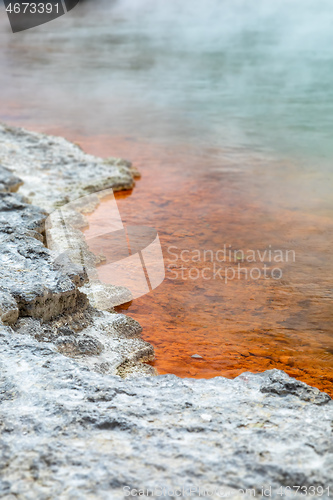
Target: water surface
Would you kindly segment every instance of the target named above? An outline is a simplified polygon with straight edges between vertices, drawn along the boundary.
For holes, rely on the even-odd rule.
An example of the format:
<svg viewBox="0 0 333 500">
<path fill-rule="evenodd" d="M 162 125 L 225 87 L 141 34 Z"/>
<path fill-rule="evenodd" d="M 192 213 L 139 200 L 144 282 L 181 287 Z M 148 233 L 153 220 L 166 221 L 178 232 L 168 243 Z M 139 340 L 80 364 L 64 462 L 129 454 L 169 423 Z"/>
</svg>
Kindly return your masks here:
<svg viewBox="0 0 333 500">
<path fill-rule="evenodd" d="M 123 156 L 133 161 L 143 174 L 133 192 L 120 197 L 119 204 L 123 220 L 130 224 L 150 225 L 159 231 L 167 264 L 197 269 L 201 275 L 194 279 L 167 271 L 164 284 L 149 295 L 134 301 L 127 311 L 144 326 L 144 337 L 154 345 L 156 352 L 156 367 L 160 373 L 170 372 L 182 376 L 208 377 L 223 375 L 232 377 L 245 370 L 258 371 L 276 367 L 320 388 L 333 392 L 332 278 L 333 206 L 332 192 L 333 120 L 332 8 L 328 0 L 311 1 L 287 0 L 248 2 L 241 0 L 161 1 L 143 0 L 101 1 L 84 3 L 62 18 L 42 27 L 13 35 L 2 10 L 0 17 L 0 79 L 2 91 L 0 99 L 0 119 L 13 124 L 66 136 L 79 142 L 88 151 L 100 155 Z M 222 279 L 204 279 L 203 270 L 214 263 L 170 261 L 183 250 L 221 250 L 225 245 L 234 249 L 295 251 L 295 262 L 281 262 L 281 279 L 236 279 L 226 282 Z"/>
</svg>

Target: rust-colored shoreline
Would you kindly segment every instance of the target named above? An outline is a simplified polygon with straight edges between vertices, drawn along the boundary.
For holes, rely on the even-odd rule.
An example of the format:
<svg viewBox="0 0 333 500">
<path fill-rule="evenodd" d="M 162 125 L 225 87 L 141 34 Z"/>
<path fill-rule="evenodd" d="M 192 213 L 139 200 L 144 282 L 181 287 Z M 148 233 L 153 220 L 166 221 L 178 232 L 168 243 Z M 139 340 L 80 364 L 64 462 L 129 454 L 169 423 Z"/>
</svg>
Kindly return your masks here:
<svg viewBox="0 0 333 500">
<path fill-rule="evenodd" d="M 124 223 L 150 225 L 158 230 L 167 266 L 169 257 L 167 249 L 169 245 L 177 246 L 179 250 L 195 248 L 221 248 L 223 240 L 230 241 L 238 248 L 262 248 L 270 244 L 276 247 L 295 248 L 298 261 L 294 264 L 283 264 L 285 276 L 280 282 L 268 281 L 235 280 L 226 284 L 216 281 L 172 279 L 167 271 L 165 282 L 152 293 L 119 308 L 138 320 L 143 327 L 143 338 L 154 345 L 157 359 L 152 363 L 160 374 L 173 373 L 181 377 L 209 378 L 220 375 L 232 378 L 246 371 L 259 372 L 274 368 L 284 370 L 290 375 L 333 395 L 333 369 L 332 314 L 329 300 L 324 298 L 331 261 L 326 260 L 327 268 L 313 268 L 313 262 L 324 259 L 327 249 L 324 244 L 325 229 L 332 229 L 328 218 L 283 208 L 266 213 L 255 199 L 256 191 L 263 186 L 251 186 L 251 174 L 245 173 L 242 181 L 236 171 L 226 175 L 221 189 L 217 189 L 218 175 L 209 178 L 193 168 L 186 168 L 183 155 L 177 156 L 177 152 L 163 151 L 145 144 L 133 149 L 133 141 L 111 139 L 105 144 L 102 138 L 79 139 L 84 149 L 105 156 L 112 150 L 118 156 L 129 156 L 138 160 L 136 164 L 144 177 L 133 191 L 115 194 Z M 207 264 L 197 261 L 194 266 L 199 269 Z M 201 359 L 191 358 L 195 354 L 201 355 Z M 237 199 L 237 191 L 244 195 Z"/>
<path fill-rule="evenodd" d="M 123 221 L 130 225 L 147 225 L 158 229 L 167 265 L 170 256 L 167 249 L 171 244 L 180 250 L 198 248 L 219 250 L 225 242 L 236 248 L 264 248 L 271 244 L 274 248 L 295 249 L 297 257 L 295 265 L 283 265 L 284 276 L 280 282 L 267 281 L 235 280 L 227 284 L 217 281 L 171 279 L 168 271 L 164 283 L 151 293 L 119 308 L 140 322 L 143 328 L 143 338 L 155 346 L 156 359 L 152 364 L 160 374 L 171 373 L 181 377 L 209 378 L 221 375 L 232 379 L 245 371 L 258 372 L 277 367 L 294 377 L 333 395 L 333 317 L 329 292 L 329 278 L 333 272 L 330 238 L 333 234 L 332 223 L 329 216 L 309 211 L 298 192 L 292 202 L 290 195 L 298 178 L 289 173 L 284 177 L 286 167 L 266 172 L 263 163 L 241 151 L 238 155 L 231 152 L 210 152 L 197 157 L 184 147 L 178 149 L 155 145 L 132 138 L 97 136 L 88 137 L 64 130 L 36 127 L 42 132 L 58 134 L 79 143 L 86 152 L 102 156 L 115 156 L 133 159 L 142 176 L 133 191 L 116 193 L 116 197 Z M 202 271 L 205 262 L 196 262 L 195 267 Z M 201 355 L 201 359 L 191 358 L 195 354 Z"/>
</svg>

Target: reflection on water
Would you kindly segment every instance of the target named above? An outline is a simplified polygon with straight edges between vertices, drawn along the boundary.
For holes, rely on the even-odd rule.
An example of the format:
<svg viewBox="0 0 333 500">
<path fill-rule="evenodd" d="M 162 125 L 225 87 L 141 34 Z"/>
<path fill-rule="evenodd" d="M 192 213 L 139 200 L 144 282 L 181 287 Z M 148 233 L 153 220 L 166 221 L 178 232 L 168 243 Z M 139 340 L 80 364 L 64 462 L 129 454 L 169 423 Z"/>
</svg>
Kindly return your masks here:
<svg viewBox="0 0 333 500">
<path fill-rule="evenodd" d="M 36 29 L 15 35 L 10 33 L 4 13 L 0 12 L 0 79 L 2 91 L 0 98 L 0 119 L 14 124 L 60 134 L 79 141 L 86 150 L 101 155 L 120 155 L 134 161 L 144 176 L 132 193 L 119 199 L 122 218 L 128 225 L 146 225 L 157 228 L 168 265 L 171 257 L 167 247 L 176 246 L 178 255 L 182 250 L 219 250 L 226 245 L 236 249 L 263 251 L 268 248 L 295 251 L 295 262 L 282 262 L 283 279 L 234 279 L 226 283 L 219 278 L 207 280 L 203 276 L 207 261 L 186 264 L 199 270 L 200 277 L 193 280 L 167 272 L 165 283 L 152 293 L 133 302 L 127 311 L 144 326 L 144 337 L 155 345 L 157 355 L 155 365 L 161 373 L 170 372 L 183 376 L 208 377 L 219 375 L 234 376 L 245 370 L 258 371 L 275 367 L 332 393 L 333 338 L 332 333 L 332 217 L 333 101 L 332 28 L 333 14 L 330 1 L 286 0 L 248 2 L 244 0 L 198 0 L 180 2 L 176 0 L 101 0 L 84 3 L 62 19 Z"/>
</svg>

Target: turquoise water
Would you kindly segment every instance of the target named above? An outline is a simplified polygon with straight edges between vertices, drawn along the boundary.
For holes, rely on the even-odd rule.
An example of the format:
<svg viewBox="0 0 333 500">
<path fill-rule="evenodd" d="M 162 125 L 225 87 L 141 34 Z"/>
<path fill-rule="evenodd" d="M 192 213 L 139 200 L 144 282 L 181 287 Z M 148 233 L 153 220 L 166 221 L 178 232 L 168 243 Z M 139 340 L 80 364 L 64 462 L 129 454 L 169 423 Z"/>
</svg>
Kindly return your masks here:
<svg viewBox="0 0 333 500">
<path fill-rule="evenodd" d="M 61 124 L 86 132 L 137 134 L 154 141 L 220 147 L 233 145 L 270 150 L 284 157 L 290 156 L 328 167 L 333 155 L 333 10 L 330 0 L 259 0 L 251 2 L 247 0 L 146 0 L 98 1 L 85 2 L 63 18 L 33 30 L 13 35 L 10 31 L 2 8 L 0 29 L 1 53 L 0 57 L 2 98 L 7 100 L 7 110 L 3 109 L 2 117 L 19 111 L 22 119 Z"/>
</svg>

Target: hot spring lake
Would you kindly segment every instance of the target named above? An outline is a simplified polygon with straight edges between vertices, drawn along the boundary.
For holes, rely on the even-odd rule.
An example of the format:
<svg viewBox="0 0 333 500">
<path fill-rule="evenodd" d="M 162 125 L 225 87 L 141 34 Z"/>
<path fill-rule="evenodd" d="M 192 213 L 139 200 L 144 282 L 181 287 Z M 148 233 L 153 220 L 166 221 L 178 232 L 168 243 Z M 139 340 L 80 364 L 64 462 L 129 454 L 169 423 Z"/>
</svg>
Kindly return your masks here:
<svg viewBox="0 0 333 500">
<path fill-rule="evenodd" d="M 69 14 L 47 25 L 12 35 L 4 7 L 0 11 L 0 83 L 0 121 L 34 130 L 61 135 L 80 144 L 85 151 L 101 156 L 120 156 L 132 161 L 142 175 L 133 191 L 116 194 L 123 223 L 155 227 L 161 239 L 167 274 L 161 287 L 121 308 L 143 326 L 143 338 L 153 344 L 157 356 L 154 365 L 159 373 L 174 373 L 182 377 L 234 377 L 245 371 L 257 372 L 276 367 L 333 395 L 333 272 L 333 166 L 333 12 L 330 0 L 284 0 L 248 2 L 244 0 L 197 0 L 193 1 L 157 0 L 85 1 Z M 233 279 L 225 279 L 226 266 L 237 271 Z M 255 263 L 246 256 L 256 255 Z M 107 219 L 107 201 L 103 207 Z"/>
</svg>

